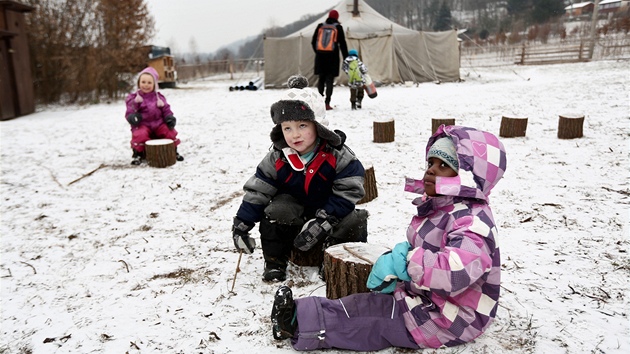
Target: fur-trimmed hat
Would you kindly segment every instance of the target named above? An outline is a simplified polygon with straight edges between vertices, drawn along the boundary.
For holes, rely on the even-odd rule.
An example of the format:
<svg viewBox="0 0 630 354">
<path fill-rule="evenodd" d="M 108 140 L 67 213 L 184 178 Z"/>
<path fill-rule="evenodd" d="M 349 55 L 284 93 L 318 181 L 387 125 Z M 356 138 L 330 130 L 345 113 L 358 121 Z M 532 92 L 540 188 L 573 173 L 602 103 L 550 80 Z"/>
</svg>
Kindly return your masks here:
<svg viewBox="0 0 630 354">
<path fill-rule="evenodd" d="M 326 117 L 326 109 L 323 97 L 315 90 L 308 87 L 308 81 L 306 77 L 299 75 L 294 75 L 289 78 L 287 82 L 289 89 L 283 93 L 280 100 L 271 105 L 270 111 L 272 120 L 275 125 L 270 134 L 270 137 L 276 148 L 281 149 L 288 146 L 285 140 L 280 126 L 282 122 L 291 121 L 311 121 L 315 123 L 318 136 L 323 139 L 328 141 L 332 146 L 340 146 L 343 142 L 340 136 L 327 128 L 328 124 Z"/>
<path fill-rule="evenodd" d="M 140 82 L 140 78 L 143 74 L 147 74 L 151 75 L 154 79 L 154 86 L 153 91 L 155 92 L 157 99 L 157 106 L 160 108 L 164 106 L 164 103 L 157 94 L 158 90 L 158 84 L 159 74 L 153 67 L 147 67 L 139 73 L 137 81 L 138 93 L 136 96 L 135 101 L 137 103 L 143 102 L 143 99 L 139 93 Z"/>
<path fill-rule="evenodd" d="M 442 137 L 434 142 L 429 151 L 427 155 L 427 160 L 431 157 L 435 157 L 443 161 L 456 172 L 460 171 L 459 170 L 459 163 L 456 149 L 454 144 L 450 137 Z"/>
</svg>

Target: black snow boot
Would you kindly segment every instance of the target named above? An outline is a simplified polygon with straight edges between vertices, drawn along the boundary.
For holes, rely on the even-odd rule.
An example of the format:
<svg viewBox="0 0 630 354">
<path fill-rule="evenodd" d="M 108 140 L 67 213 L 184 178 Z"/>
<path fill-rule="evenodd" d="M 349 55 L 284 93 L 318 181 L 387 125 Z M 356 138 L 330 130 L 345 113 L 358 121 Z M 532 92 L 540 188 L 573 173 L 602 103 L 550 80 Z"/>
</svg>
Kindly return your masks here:
<svg viewBox="0 0 630 354">
<path fill-rule="evenodd" d="M 282 267 L 274 264 L 266 264 L 263 274 L 263 280 L 267 282 L 283 281 L 286 280 L 286 267 Z"/>
<path fill-rule="evenodd" d="M 131 164 L 134 165 L 140 165 L 145 159 L 145 153 L 143 152 L 139 152 L 135 150 L 133 150 L 133 152 Z"/>
<path fill-rule="evenodd" d="M 176 160 L 181 162 L 182 161 L 184 160 L 184 157 L 177 152 L 177 149 L 176 151 Z"/>
<path fill-rule="evenodd" d="M 292 292 L 288 286 L 282 285 L 278 289 L 275 295 L 271 316 L 273 335 L 274 339 L 281 340 L 292 338 L 297 327 L 297 316 L 295 303 L 293 299 Z"/>
</svg>

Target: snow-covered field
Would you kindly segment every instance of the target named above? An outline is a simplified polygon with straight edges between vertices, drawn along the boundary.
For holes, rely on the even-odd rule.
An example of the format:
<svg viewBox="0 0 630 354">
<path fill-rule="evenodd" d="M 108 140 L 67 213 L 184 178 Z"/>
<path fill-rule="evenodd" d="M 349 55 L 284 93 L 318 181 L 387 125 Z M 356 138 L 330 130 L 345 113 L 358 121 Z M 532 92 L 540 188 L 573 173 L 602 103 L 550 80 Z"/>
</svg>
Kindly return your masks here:
<svg viewBox="0 0 630 354">
<path fill-rule="evenodd" d="M 272 125 L 268 109 L 281 92 L 270 90 L 229 92 L 228 87 L 238 81 L 212 78 L 163 91 L 176 114 L 185 161 L 164 169 L 130 165 L 129 131 L 122 101 L 86 106 L 39 108 L 35 114 L 0 123 L 1 141 L 1 321 L 0 353 L 291 353 L 290 343 L 272 340 L 269 316 L 277 284 L 262 283 L 262 251 L 243 256 L 233 292 L 232 288 L 238 256 L 230 236 L 231 220 L 241 201 L 242 186 L 270 146 L 268 135 Z M 502 138 L 508 152 L 508 170 L 490 198 L 499 230 L 503 269 L 503 290 L 497 320 L 484 335 L 468 345 L 426 353 L 630 353 L 629 306 L 629 202 L 630 80 L 629 61 L 601 61 L 589 63 L 525 67 L 511 66 L 460 70 L 464 82 L 380 87 L 377 98 L 364 100 L 364 110 L 350 111 L 348 88 L 336 87 L 329 117 L 335 127 L 348 133 L 347 143 L 364 163 L 374 165 L 379 197 L 361 206 L 369 210 L 369 242 L 389 246 L 404 240 L 406 227 L 414 211 L 411 194 L 403 192 L 404 176 L 422 177 L 424 148 L 431 131 L 431 118 L 453 117 L 458 125 L 469 125 L 498 134 L 502 116 L 529 117 L 526 138 Z M 315 268 L 289 267 L 295 296 L 325 295 L 325 284 L 317 277 Z M 585 114 L 584 138 L 568 140 L 557 139 L 558 115 L 568 113 Z M 373 143 L 372 122 L 387 118 L 395 118 L 396 134 L 394 143 Z M 382 353 L 409 352 L 390 347 Z"/>
</svg>

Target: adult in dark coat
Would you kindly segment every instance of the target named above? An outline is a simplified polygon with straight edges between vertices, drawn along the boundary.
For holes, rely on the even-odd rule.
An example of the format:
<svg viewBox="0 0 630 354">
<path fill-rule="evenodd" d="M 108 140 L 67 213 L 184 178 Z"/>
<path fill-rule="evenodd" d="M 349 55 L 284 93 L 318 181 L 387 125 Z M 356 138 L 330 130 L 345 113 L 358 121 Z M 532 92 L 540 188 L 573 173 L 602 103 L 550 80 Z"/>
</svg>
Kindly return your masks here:
<svg viewBox="0 0 630 354">
<path fill-rule="evenodd" d="M 342 60 L 348 56 L 348 51 L 343 28 L 338 21 L 339 13 L 335 10 L 331 10 L 324 24 L 334 24 L 337 29 L 337 41 L 332 52 L 318 52 L 316 48 L 319 29 L 323 24 L 319 24 L 315 30 L 312 39 L 312 47 L 315 52 L 315 57 L 314 74 L 318 76 L 318 91 L 323 97 L 325 92 L 325 102 L 327 110 L 331 110 L 330 102 L 333 91 L 333 86 L 335 77 L 339 76 L 340 60 L 339 54 L 341 50 Z"/>
</svg>

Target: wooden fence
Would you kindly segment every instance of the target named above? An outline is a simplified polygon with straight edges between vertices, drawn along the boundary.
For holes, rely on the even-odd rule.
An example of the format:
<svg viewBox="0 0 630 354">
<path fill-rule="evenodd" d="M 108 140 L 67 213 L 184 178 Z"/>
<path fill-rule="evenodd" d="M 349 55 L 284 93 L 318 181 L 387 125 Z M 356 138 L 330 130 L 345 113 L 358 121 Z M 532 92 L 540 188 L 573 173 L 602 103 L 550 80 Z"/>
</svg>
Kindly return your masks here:
<svg viewBox="0 0 630 354">
<path fill-rule="evenodd" d="M 491 46 L 483 45 L 461 46 L 460 51 L 460 67 L 482 67 L 512 65 L 516 64 L 529 65 L 576 62 L 592 60 L 630 59 L 630 36 L 626 35 L 618 37 L 606 37 L 598 39 L 593 49 L 593 57 L 589 58 L 590 41 L 573 40 L 569 41 L 551 41 L 546 44 L 539 43 L 533 44 L 527 43 L 512 45 L 495 45 Z"/>
<path fill-rule="evenodd" d="M 219 74 L 229 74 L 231 80 L 241 75 L 241 73 L 248 72 L 256 72 L 259 76 L 263 68 L 264 58 L 252 58 L 248 59 L 241 59 L 227 60 L 209 61 L 204 63 L 194 64 L 177 64 L 177 80 L 183 82 L 202 78 Z"/>
<path fill-rule="evenodd" d="M 590 60 L 589 55 L 589 47 L 580 42 L 579 44 L 570 44 L 562 43 L 553 46 L 541 45 L 529 45 L 525 43 L 521 46 L 520 53 L 516 54 L 514 63 L 522 65 L 530 65 L 553 64 L 566 63 L 581 62 Z"/>
</svg>

